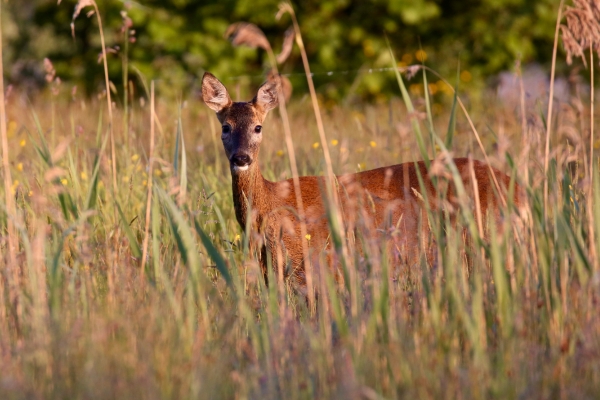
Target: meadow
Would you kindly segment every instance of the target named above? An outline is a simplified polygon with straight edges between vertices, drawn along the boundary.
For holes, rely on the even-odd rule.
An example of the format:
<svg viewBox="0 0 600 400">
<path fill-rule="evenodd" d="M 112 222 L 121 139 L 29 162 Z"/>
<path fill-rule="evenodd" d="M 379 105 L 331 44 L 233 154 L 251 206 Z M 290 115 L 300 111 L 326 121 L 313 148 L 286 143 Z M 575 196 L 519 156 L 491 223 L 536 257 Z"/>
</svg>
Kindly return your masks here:
<svg viewBox="0 0 600 400">
<path fill-rule="evenodd" d="M 48 90 L 32 99 L 16 91 L 6 95 L 7 137 L 12 184 L 0 189 L 14 198 L 16 212 L 3 200 L 1 217 L 3 267 L 0 272 L 0 399 L 68 398 L 73 399 L 309 398 L 370 399 L 405 398 L 597 398 L 600 388 L 600 296 L 600 177 L 596 157 L 590 163 L 590 147 L 597 148 L 600 142 L 590 142 L 590 97 L 578 91 L 556 101 L 549 117 L 547 101 L 525 102 L 524 87 L 515 102 L 502 102 L 491 93 L 462 97 L 464 112 L 449 86 L 429 72 L 424 79 L 422 71 L 410 80 L 398 78 L 398 97 L 380 103 L 319 104 L 326 140 L 320 137 L 311 98 L 297 93 L 286 107 L 299 175 L 325 175 L 324 146 L 328 147 L 334 172 L 342 174 L 426 158 L 441 160 L 445 154 L 485 159 L 526 188 L 529 218 L 523 232 L 492 230 L 489 239 L 479 233 L 470 195 L 460 197 L 459 227 L 450 225 L 444 213 L 428 212 L 428 222 L 438 245 L 436 266 L 429 265 L 424 255 L 419 265 L 397 267 L 387 262 L 388 240 L 342 256 L 343 281 L 325 272 L 318 281 L 319 298 L 310 308 L 305 298 L 286 285 L 265 285 L 246 232 L 237 225 L 231 197 L 231 177 L 214 114 L 192 92 L 183 101 L 161 95 L 161 82 L 147 82 L 145 91 L 123 103 L 123 88 L 116 88 L 109 111 L 105 92 L 88 100 L 52 79 Z M 266 120 L 259 162 L 266 179 L 278 181 L 292 176 L 281 111 L 273 111 Z M 234 100 L 249 100 L 254 88 L 240 87 Z M 471 232 L 473 245 L 466 248 L 460 234 L 463 225 Z M 453 180 L 451 164 L 443 164 L 440 179 Z M 231 90 L 236 84 L 223 80 Z"/>
</svg>

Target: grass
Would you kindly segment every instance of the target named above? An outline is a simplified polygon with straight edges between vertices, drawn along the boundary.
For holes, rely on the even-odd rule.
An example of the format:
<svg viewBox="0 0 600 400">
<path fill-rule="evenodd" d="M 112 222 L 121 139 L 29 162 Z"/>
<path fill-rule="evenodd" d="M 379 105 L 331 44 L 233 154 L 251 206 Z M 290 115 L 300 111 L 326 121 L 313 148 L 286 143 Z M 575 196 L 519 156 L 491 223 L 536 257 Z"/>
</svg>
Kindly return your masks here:
<svg viewBox="0 0 600 400">
<path fill-rule="evenodd" d="M 191 100 L 182 105 L 161 99 L 159 85 L 155 108 L 161 128 L 156 133 L 154 177 L 146 176 L 150 106 L 130 106 L 130 139 L 114 128 L 120 190 L 116 196 L 111 189 L 111 170 L 105 150 L 108 140 L 102 100 L 83 102 L 40 98 L 31 105 L 13 96 L 8 107 L 11 159 L 20 247 L 17 264 L 2 270 L 0 305 L 0 395 L 4 398 L 323 398 L 392 398 L 404 396 L 427 398 L 595 397 L 599 389 L 600 322 L 597 311 L 600 280 L 597 260 L 588 255 L 588 212 L 600 217 L 599 191 L 594 189 L 593 210 L 586 209 L 585 182 L 578 159 L 587 151 L 575 108 L 563 103 L 553 135 L 548 217 L 543 218 L 543 127 L 530 126 L 527 151 L 522 151 L 521 120 L 509 107 L 470 108 L 493 165 L 520 178 L 527 167 L 531 183 L 525 183 L 532 215 L 531 227 L 518 239 L 510 232 L 498 233 L 474 247 L 472 271 L 465 266 L 466 250 L 456 230 L 444 225 L 444 215 L 430 215 L 440 245 L 438 267 L 418 266 L 396 268 L 385 261 L 386 241 L 349 255 L 346 285 L 337 284 L 329 274 L 315 284 L 321 294 L 316 313 L 311 315 L 304 300 L 288 289 L 284 302 L 278 302 L 277 287 L 266 287 L 232 209 L 230 178 L 216 131 L 216 119 L 203 105 Z M 329 109 L 323 117 L 336 174 L 417 159 L 418 150 L 403 103 L 394 99 L 390 108 L 374 106 Z M 323 174 L 318 132 L 308 104 L 290 104 L 290 125 L 304 136 L 294 140 L 300 174 Z M 267 119 L 260 161 L 265 175 L 272 180 L 291 176 L 280 136 L 281 122 L 275 113 Z M 453 153 L 481 156 L 464 119 L 458 114 Z M 139 255 L 145 232 L 147 184 L 154 179 L 147 263 L 142 276 Z M 435 132 L 446 132 L 449 112 L 431 116 Z M 54 119 L 57 132 L 51 142 L 48 128 Z M 179 197 L 181 182 L 187 182 L 187 195 Z M 416 112 L 426 109 L 416 98 Z"/>
<path fill-rule="evenodd" d="M 427 265 L 424 250 L 420 265 L 392 265 L 388 258 L 393 230 L 377 242 L 359 235 L 354 243 L 346 243 L 338 228 L 331 230 L 332 241 L 340 256 L 343 282 L 326 270 L 312 276 L 319 300 L 309 303 L 286 285 L 266 287 L 248 239 L 254 232 L 243 232 L 235 220 L 228 163 L 223 157 L 216 118 L 205 106 L 194 99 L 179 103 L 161 96 L 161 83 L 152 83 L 146 100 L 107 110 L 108 99 L 75 100 L 68 94 L 45 94 L 29 100 L 13 92 L 7 100 L 6 162 L 13 179 L 1 189 L 3 198 L 16 201 L 16 213 L 8 202 L 0 204 L 1 250 L 5 258 L 0 273 L 0 398 L 143 398 L 425 398 L 596 398 L 600 390 L 600 320 L 597 310 L 600 293 L 600 269 L 595 250 L 600 243 L 600 178 L 587 165 L 597 166 L 587 133 L 594 116 L 582 98 L 566 99 L 550 119 L 529 109 L 527 119 L 517 113 L 525 104 L 501 104 L 488 95 L 483 102 L 439 94 L 435 97 L 410 94 L 397 74 L 401 97 L 385 105 L 323 106 L 293 100 L 285 113 L 272 113 L 266 121 L 260 160 L 266 179 L 278 180 L 297 175 L 343 174 L 440 155 L 448 149 L 456 156 L 473 155 L 506 172 L 526 189 L 529 220 L 524 230 L 485 228 L 476 201 L 461 191 L 458 227 L 451 225 L 447 214 L 427 210 L 427 222 L 437 246 L 437 265 Z M 458 178 L 450 164 L 436 183 Z M 19 243 L 14 255 L 9 251 L 13 225 Z M 463 227 L 471 233 L 471 246 L 464 246 Z M 510 216 L 509 200 L 502 211 Z M 269 283 L 278 281 L 270 270 Z M 331 211 L 331 224 L 339 223 Z"/>
</svg>

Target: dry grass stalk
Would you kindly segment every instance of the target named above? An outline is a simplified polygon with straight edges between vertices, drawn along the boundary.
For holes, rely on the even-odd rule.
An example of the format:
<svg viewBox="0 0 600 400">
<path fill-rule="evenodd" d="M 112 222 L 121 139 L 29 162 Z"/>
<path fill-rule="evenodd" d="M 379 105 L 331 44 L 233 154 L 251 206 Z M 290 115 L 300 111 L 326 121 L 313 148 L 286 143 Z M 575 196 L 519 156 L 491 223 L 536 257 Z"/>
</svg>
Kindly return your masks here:
<svg viewBox="0 0 600 400">
<path fill-rule="evenodd" d="M 146 261 L 148 253 L 149 233 L 152 198 L 152 182 L 153 172 L 152 168 L 154 159 L 154 151 L 155 121 L 156 117 L 155 112 L 155 98 L 154 81 L 151 81 L 150 100 L 151 100 L 150 109 L 151 114 L 150 121 L 150 146 L 148 164 L 148 173 L 147 186 L 148 190 L 147 195 L 144 236 L 140 274 L 140 282 L 144 283 L 144 274 Z"/>
<path fill-rule="evenodd" d="M 567 54 L 567 63 L 571 65 L 573 56 L 580 57 L 585 65 L 587 65 L 585 52 L 589 50 L 590 58 L 590 140 L 589 168 L 588 207 L 590 210 L 592 206 L 593 171 L 594 159 L 593 161 L 594 141 L 594 76 L 593 53 L 595 52 L 600 55 L 600 3 L 596 0 L 573 0 L 573 7 L 567 7 L 565 14 L 567 25 L 561 25 L 561 31 L 565 50 Z M 590 253 L 595 257 L 595 252 L 594 245 L 595 241 L 593 237 L 594 233 L 592 218 L 589 219 L 589 231 L 592 236 L 590 243 Z"/>
<path fill-rule="evenodd" d="M 79 0 L 75 7 L 74 13 L 72 19 L 71 26 L 73 37 L 74 35 L 74 22 L 84 8 L 90 6 L 94 7 L 94 11 L 97 17 L 101 41 L 103 64 L 104 70 L 108 112 L 109 120 L 109 126 L 111 146 L 111 155 L 113 190 L 114 194 L 118 193 L 116 166 L 116 158 L 113 125 L 113 121 L 110 80 L 108 75 L 107 56 L 107 50 L 106 48 L 102 22 L 98 7 L 94 0 Z"/>
<path fill-rule="evenodd" d="M 554 82 L 557 50 L 558 46 L 558 39 L 560 26 L 560 22 L 562 18 L 562 13 L 564 2 L 564 0 L 561 0 L 559 5 L 554 40 L 551 73 L 549 96 L 548 109 L 547 115 L 546 138 L 544 162 L 544 190 L 543 194 L 544 200 L 544 217 L 547 217 L 548 195 L 548 179 L 549 155 L 550 136 L 552 124 L 553 98 L 554 96 Z"/>
<path fill-rule="evenodd" d="M 529 159 L 529 139 L 528 134 L 526 113 L 525 98 L 525 92 L 524 88 L 521 64 L 520 58 L 517 62 L 516 67 L 519 85 L 519 100 L 521 116 L 521 124 L 522 146 L 521 163 L 525 166 Z M 528 186 L 529 182 L 529 172 L 527 168 L 524 168 L 524 173 L 523 180 Z"/>
<path fill-rule="evenodd" d="M 331 193 L 331 199 L 336 206 L 332 210 L 334 218 L 336 219 L 335 225 L 339 227 L 343 226 L 342 220 L 339 211 L 339 200 L 337 196 L 337 191 L 333 189 L 336 185 L 329 148 L 329 145 L 326 137 L 319 106 L 307 56 L 303 42 L 301 33 L 294 9 L 290 3 L 286 2 L 279 3 L 279 10 L 276 16 L 277 19 L 281 18 L 284 14 L 288 13 L 292 19 L 296 42 L 300 50 L 304 68 L 309 88 L 321 144 L 325 161 L 328 179 L 326 180 L 328 193 Z M 347 261 L 349 256 L 343 229 L 339 229 L 338 233 L 341 239 L 342 247 L 342 255 Z M 307 286 L 309 290 L 309 300 L 312 300 L 313 293 L 310 292 L 309 279 L 312 280 L 312 273 L 309 268 L 307 271 Z M 353 316 L 357 313 L 353 302 L 352 311 Z"/>
<path fill-rule="evenodd" d="M 2 27 L 0 21 L 0 132 L 2 144 L 2 161 L 6 209 L 7 216 L 8 256 L 8 263 L 11 267 L 16 269 L 16 256 L 18 241 L 16 230 L 12 218 L 16 218 L 16 212 L 15 201 L 12 192 L 12 179 L 10 169 L 8 145 L 4 91 L 2 45 Z M 2 8 L 0 4 L 0 20 L 2 16 L 1 10 Z"/>
</svg>

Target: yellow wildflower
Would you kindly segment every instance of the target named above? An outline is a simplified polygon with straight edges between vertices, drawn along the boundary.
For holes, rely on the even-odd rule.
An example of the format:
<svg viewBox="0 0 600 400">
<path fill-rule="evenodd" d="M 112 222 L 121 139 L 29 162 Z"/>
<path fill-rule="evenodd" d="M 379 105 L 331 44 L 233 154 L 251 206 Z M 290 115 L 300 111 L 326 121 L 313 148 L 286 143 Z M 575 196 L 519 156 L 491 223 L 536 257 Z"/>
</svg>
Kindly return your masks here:
<svg viewBox="0 0 600 400">
<path fill-rule="evenodd" d="M 306 234 L 305 237 L 309 242 L 311 239 L 311 235 L 310 234 Z"/>
<path fill-rule="evenodd" d="M 132 155 L 131 159 L 134 163 L 135 162 L 139 159 L 139 155 L 138 154 L 133 154 L 135 155 Z"/>
<path fill-rule="evenodd" d="M 20 146 L 23 147 L 26 145 L 26 140 L 24 139 L 23 138 L 20 142 Z"/>
<path fill-rule="evenodd" d="M 372 148 L 375 148 L 377 145 L 378 144 L 374 141 L 370 141 L 370 143 L 369 143 Z"/>
<path fill-rule="evenodd" d="M 338 141 L 337 139 L 333 139 L 332 141 L 331 139 L 331 145 L 333 146 L 337 146 L 339 142 Z"/>
<path fill-rule="evenodd" d="M 429 83 L 428 86 L 429 93 L 432 95 L 435 95 L 438 91 L 438 85 L 435 83 Z"/>
<path fill-rule="evenodd" d="M 87 172 L 82 171 L 80 174 L 81 179 L 85 181 L 89 178 L 88 177 L 86 173 Z"/>
<path fill-rule="evenodd" d="M 17 166 L 17 170 L 19 171 L 23 171 L 23 163 L 18 163 Z"/>
<path fill-rule="evenodd" d="M 319 142 L 314 142 L 312 146 L 315 150 L 316 149 L 319 147 Z"/>
</svg>

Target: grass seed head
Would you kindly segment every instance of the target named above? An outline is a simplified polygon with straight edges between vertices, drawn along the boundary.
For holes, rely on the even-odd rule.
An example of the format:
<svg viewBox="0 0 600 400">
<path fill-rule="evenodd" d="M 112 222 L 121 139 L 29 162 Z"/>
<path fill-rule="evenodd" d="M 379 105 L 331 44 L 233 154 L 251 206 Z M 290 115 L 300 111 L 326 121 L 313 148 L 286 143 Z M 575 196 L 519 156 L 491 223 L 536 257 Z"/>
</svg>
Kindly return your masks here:
<svg viewBox="0 0 600 400">
<path fill-rule="evenodd" d="M 573 56 L 581 57 L 585 65 L 586 63 L 586 57 L 584 57 L 584 51 L 591 49 L 600 55 L 600 4 L 595 0 L 573 0 L 573 7 L 567 7 L 565 13 L 566 25 L 561 25 L 561 30 L 564 48 L 567 55 L 567 63 L 571 65 Z"/>
<path fill-rule="evenodd" d="M 239 22 L 230 25 L 226 30 L 225 37 L 229 39 L 234 46 L 239 46 L 244 45 L 253 48 L 261 48 L 268 51 L 271 47 L 267 39 L 261 29 L 254 24 L 245 22 Z"/>
<path fill-rule="evenodd" d="M 295 36 L 294 28 L 290 27 L 285 31 L 284 36 L 281 52 L 277 55 L 276 60 L 279 65 L 285 62 L 291 53 Z"/>
</svg>

